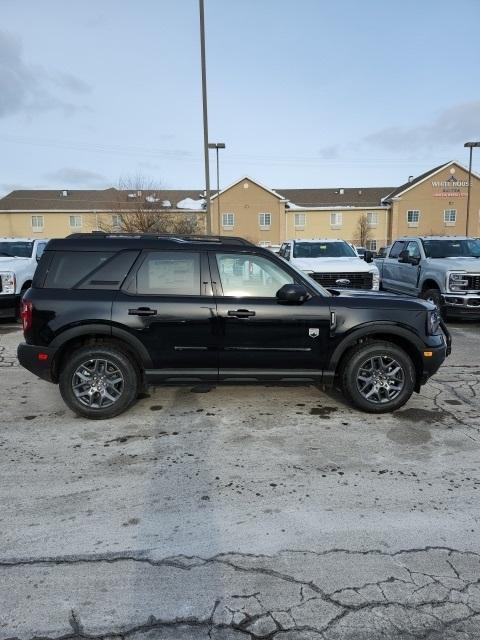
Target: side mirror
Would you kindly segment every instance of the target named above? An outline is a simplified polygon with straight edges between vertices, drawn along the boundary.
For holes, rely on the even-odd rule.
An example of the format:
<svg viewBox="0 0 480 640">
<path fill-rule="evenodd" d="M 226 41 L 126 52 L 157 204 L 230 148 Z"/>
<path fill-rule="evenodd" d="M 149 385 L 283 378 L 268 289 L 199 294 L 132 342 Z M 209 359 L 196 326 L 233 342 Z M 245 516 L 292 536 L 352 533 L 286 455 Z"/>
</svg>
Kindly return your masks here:
<svg viewBox="0 0 480 640">
<path fill-rule="evenodd" d="M 398 262 L 401 263 L 409 263 L 409 259 L 408 252 L 406 251 L 401 251 L 398 258 Z"/>
<path fill-rule="evenodd" d="M 306 289 L 303 285 L 295 284 L 285 284 L 277 291 L 276 296 L 278 301 L 293 304 L 300 304 L 304 302 L 308 299 L 309 295 Z"/>
<path fill-rule="evenodd" d="M 364 257 L 364 261 L 368 263 L 371 263 L 373 260 L 373 253 L 370 251 L 365 251 Z"/>
</svg>

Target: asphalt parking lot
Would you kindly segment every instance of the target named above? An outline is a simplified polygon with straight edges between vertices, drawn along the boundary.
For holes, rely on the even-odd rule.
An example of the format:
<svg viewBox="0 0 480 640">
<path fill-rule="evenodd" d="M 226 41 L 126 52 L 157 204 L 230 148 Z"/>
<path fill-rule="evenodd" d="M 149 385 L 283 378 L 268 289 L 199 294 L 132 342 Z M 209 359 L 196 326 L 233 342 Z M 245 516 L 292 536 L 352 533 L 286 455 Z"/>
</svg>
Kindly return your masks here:
<svg viewBox="0 0 480 640">
<path fill-rule="evenodd" d="M 110 421 L 94 422 L 75 417 L 64 405 L 55 386 L 42 382 L 16 365 L 15 349 L 22 336 L 17 325 L 0 323 L 0 387 L 2 391 L 0 490 L 0 638 L 130 638 L 152 640 L 271 638 L 278 640 L 402 639 L 463 640 L 480 636 L 480 324 L 451 324 L 455 350 L 436 377 L 399 412 L 375 418 L 346 406 L 341 396 L 308 386 L 293 387 L 253 386 L 166 388 L 153 390 L 128 413 Z"/>
</svg>

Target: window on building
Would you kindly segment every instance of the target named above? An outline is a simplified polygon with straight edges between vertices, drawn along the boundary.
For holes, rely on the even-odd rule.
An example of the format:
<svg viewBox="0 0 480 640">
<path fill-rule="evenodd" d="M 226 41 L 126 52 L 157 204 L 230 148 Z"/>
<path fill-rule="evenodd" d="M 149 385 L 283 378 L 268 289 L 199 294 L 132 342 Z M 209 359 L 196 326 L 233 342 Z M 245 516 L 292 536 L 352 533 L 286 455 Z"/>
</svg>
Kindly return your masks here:
<svg viewBox="0 0 480 640">
<path fill-rule="evenodd" d="M 232 230 L 234 227 L 235 222 L 235 218 L 234 213 L 229 212 L 227 213 L 223 213 L 222 218 L 222 223 L 223 229 L 228 230 Z"/>
<path fill-rule="evenodd" d="M 69 218 L 69 224 L 70 228 L 75 228 L 73 229 L 81 228 L 82 226 L 82 216 L 80 215 L 70 215 Z"/>
<path fill-rule="evenodd" d="M 420 211 L 418 210 L 411 210 L 407 211 L 407 220 L 408 226 L 418 226 L 420 215 Z"/>
<path fill-rule="evenodd" d="M 259 223 L 260 229 L 266 230 L 271 228 L 271 214 L 269 213 L 259 213 Z"/>
<path fill-rule="evenodd" d="M 376 251 L 377 249 L 377 240 L 367 240 L 366 243 L 366 249 L 370 251 Z"/>
<path fill-rule="evenodd" d="M 457 212 L 456 209 L 446 209 L 448 210 L 444 210 L 444 221 L 445 225 L 450 226 L 451 226 L 455 225 L 457 216 Z"/>
<path fill-rule="evenodd" d="M 340 212 L 334 212 L 330 214 L 330 224 L 331 228 L 340 228 L 342 225 L 342 213 Z"/>
<path fill-rule="evenodd" d="M 31 217 L 31 221 L 32 231 L 35 232 L 42 232 L 44 229 L 44 216 L 42 215 L 34 215 L 32 216 Z"/>
<path fill-rule="evenodd" d="M 200 254 L 192 252 L 150 252 L 137 272 L 137 293 L 149 295 L 200 295 Z"/>
<path fill-rule="evenodd" d="M 377 226 L 378 224 L 378 213 L 376 212 L 367 212 L 367 222 L 368 226 L 373 227 Z"/>
<path fill-rule="evenodd" d="M 304 213 L 295 213 L 294 216 L 294 221 L 295 229 L 304 229 L 306 221 L 306 214 Z"/>
<path fill-rule="evenodd" d="M 120 229 L 122 225 L 122 216 L 119 214 L 112 214 L 112 225 L 113 229 Z"/>
</svg>

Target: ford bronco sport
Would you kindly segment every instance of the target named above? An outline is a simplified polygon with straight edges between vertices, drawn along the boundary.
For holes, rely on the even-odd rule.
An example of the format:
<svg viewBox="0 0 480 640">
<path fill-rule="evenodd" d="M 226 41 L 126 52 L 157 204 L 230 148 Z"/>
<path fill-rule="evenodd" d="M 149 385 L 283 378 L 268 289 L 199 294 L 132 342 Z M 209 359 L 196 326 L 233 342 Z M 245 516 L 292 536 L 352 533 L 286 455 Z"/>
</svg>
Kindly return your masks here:
<svg viewBox="0 0 480 640">
<path fill-rule="evenodd" d="M 25 342 L 18 346 L 19 363 L 43 379 L 59 384 L 63 400 L 76 413 L 92 419 L 111 418 L 131 407 L 144 385 L 155 383 L 190 383 L 199 381 L 234 383 L 238 381 L 311 381 L 328 386 L 337 383 L 354 405 L 365 411 L 378 413 L 396 410 L 436 372 L 450 351 L 450 337 L 432 303 L 378 293 L 327 289 L 267 249 L 259 248 L 240 238 L 104 234 L 78 234 L 50 241 L 39 263 L 32 286 L 24 296 L 22 314 Z"/>
</svg>

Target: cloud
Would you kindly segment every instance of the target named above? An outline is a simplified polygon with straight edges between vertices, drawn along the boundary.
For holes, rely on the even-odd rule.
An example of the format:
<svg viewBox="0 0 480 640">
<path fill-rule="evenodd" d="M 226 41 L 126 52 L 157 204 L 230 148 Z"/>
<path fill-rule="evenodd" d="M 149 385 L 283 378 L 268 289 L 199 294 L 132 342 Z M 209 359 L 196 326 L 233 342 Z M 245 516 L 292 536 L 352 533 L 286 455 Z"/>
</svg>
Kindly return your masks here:
<svg viewBox="0 0 480 640">
<path fill-rule="evenodd" d="M 326 146 L 322 148 L 318 151 L 319 156 L 325 160 L 331 160 L 339 158 L 339 145 L 329 145 L 331 146 Z"/>
<path fill-rule="evenodd" d="M 395 151 L 427 150 L 451 146 L 463 146 L 464 142 L 470 139 L 478 139 L 480 132 L 480 101 L 473 101 L 456 105 L 440 111 L 430 122 L 414 126 L 395 126 L 384 128 L 367 136 L 362 140 L 366 144 Z"/>
<path fill-rule="evenodd" d="M 92 171 L 68 167 L 64 167 L 56 171 L 44 175 L 44 179 L 48 180 L 50 183 L 54 183 L 58 186 L 103 187 L 107 184 L 107 179 L 102 175 Z"/>
<path fill-rule="evenodd" d="M 77 106 L 57 95 L 53 88 L 74 93 L 85 93 L 89 89 L 88 85 L 71 74 L 58 72 L 47 72 L 44 68 L 28 64 L 24 59 L 21 40 L 17 37 L 4 31 L 0 31 L 0 118 L 21 113 L 33 114 L 44 111 L 53 110 L 62 110 L 66 115 L 83 108 Z"/>
</svg>

